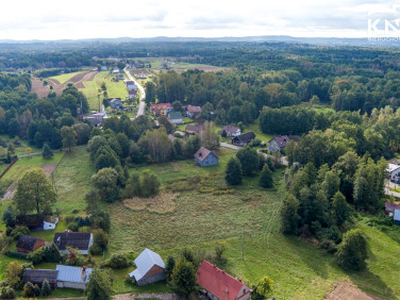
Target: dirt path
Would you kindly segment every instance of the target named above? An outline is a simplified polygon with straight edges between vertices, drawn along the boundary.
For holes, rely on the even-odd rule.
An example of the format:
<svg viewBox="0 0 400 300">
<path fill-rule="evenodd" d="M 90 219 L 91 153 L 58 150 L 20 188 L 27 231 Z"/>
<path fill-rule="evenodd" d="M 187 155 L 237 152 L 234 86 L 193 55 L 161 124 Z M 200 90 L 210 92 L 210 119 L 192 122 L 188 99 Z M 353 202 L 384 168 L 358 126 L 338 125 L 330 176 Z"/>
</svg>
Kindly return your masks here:
<svg viewBox="0 0 400 300">
<path fill-rule="evenodd" d="M 113 296 L 113 299 L 116 300 L 129 300 L 139 298 L 143 299 L 143 298 L 147 299 L 151 299 L 170 300 L 179 300 L 179 299 L 175 294 L 163 293 L 156 294 L 150 293 L 145 293 L 136 295 L 131 293 L 129 294 L 122 294 Z"/>
<path fill-rule="evenodd" d="M 3 201 L 6 200 L 12 200 L 13 197 L 16 191 L 17 183 L 17 181 L 14 181 L 8 188 L 4 195 L 3 196 L 1 200 Z"/>
<path fill-rule="evenodd" d="M 58 165 L 58 163 L 47 163 L 42 166 L 42 170 L 43 170 L 47 177 L 50 177 L 51 175 L 57 167 Z"/>
<path fill-rule="evenodd" d="M 362 291 L 357 287 L 351 283 L 347 281 L 343 281 L 345 282 L 338 283 L 335 287 L 333 291 L 324 297 L 324 299 L 333 300 L 340 300 L 344 299 L 349 300 L 386 300 L 386 298 L 383 298 L 371 295 L 366 293 Z"/>
</svg>

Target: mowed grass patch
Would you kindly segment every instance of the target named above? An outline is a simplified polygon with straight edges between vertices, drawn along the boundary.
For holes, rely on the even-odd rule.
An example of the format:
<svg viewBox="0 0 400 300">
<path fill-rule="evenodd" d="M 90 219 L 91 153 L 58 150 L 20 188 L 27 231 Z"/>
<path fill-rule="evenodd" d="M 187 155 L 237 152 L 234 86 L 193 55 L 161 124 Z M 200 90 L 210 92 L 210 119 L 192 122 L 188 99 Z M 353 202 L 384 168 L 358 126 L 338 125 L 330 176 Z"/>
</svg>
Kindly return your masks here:
<svg viewBox="0 0 400 300">
<path fill-rule="evenodd" d="M 61 83 L 62 84 L 66 83 L 67 82 L 74 76 L 81 73 L 85 73 L 88 71 L 77 71 L 79 72 L 66 73 L 59 75 L 50 77 L 50 79 L 54 79 Z"/>
<path fill-rule="evenodd" d="M 84 84 L 85 88 L 79 89 L 84 93 L 87 98 L 89 103 L 90 109 L 99 109 L 98 96 L 99 91 L 103 82 L 106 84 L 108 97 L 109 98 L 115 97 L 116 98 L 121 98 L 123 101 L 128 93 L 126 87 L 123 81 L 121 80 L 117 82 L 110 80 L 114 77 L 108 73 L 110 72 L 99 72 L 92 81 L 85 81 Z M 103 97 L 99 100 L 102 101 Z"/>
<path fill-rule="evenodd" d="M 23 157 L 18 160 L 3 177 L 2 180 L 13 180 L 13 181 L 21 179 L 29 170 L 36 168 L 40 168 L 44 165 L 50 163 L 59 163 L 64 156 L 64 152 L 56 152 L 51 159 L 44 159 L 41 155 L 37 155 L 28 157 Z"/>
<path fill-rule="evenodd" d="M 273 140 L 274 136 L 269 134 L 266 134 L 261 131 L 259 123 L 259 119 L 257 119 L 253 124 L 247 125 L 246 124 L 244 131 L 241 133 L 245 133 L 251 131 L 257 136 L 255 137 L 259 139 L 262 141 L 268 143 L 272 138 Z"/>
<path fill-rule="evenodd" d="M 63 214 L 70 214 L 74 210 L 82 211 L 86 207 L 85 198 L 86 193 L 91 189 L 91 176 L 93 175 L 94 171 L 92 164 L 90 160 L 90 155 L 84 147 L 78 147 L 71 152 L 66 154 L 63 159 L 59 164 L 54 175 L 56 189 L 58 196 L 58 202 L 56 203 L 55 208 L 60 208 Z"/>
</svg>

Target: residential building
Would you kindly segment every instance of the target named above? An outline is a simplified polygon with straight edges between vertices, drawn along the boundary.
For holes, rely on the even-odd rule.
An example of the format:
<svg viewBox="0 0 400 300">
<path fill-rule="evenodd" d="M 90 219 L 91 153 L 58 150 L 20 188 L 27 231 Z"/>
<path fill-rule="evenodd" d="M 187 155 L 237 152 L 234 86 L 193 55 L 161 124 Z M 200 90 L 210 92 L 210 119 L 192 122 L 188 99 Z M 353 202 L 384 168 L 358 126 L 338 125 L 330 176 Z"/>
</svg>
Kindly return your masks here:
<svg viewBox="0 0 400 300">
<path fill-rule="evenodd" d="M 213 149 L 213 151 L 211 151 L 204 147 L 202 147 L 194 154 L 195 162 L 196 164 L 202 167 L 210 166 L 219 164 L 218 163 L 218 157 Z"/>
<path fill-rule="evenodd" d="M 101 66 L 101 69 L 99 70 L 103 71 L 107 71 L 108 70 L 107 66 Z"/>
<path fill-rule="evenodd" d="M 136 265 L 136 269 L 129 274 L 129 276 L 135 279 L 138 286 L 141 286 L 160 281 L 165 279 L 165 265 L 160 255 L 146 248 L 142 252 L 134 261 L 135 265 Z"/>
<path fill-rule="evenodd" d="M 26 269 L 23 274 L 22 278 L 22 282 L 25 283 L 30 282 L 37 285 L 41 286 L 44 280 L 47 280 L 53 289 L 57 287 L 57 280 L 58 270 L 38 269 Z"/>
<path fill-rule="evenodd" d="M 171 124 L 183 124 L 183 117 L 181 112 L 169 112 L 168 115 L 168 119 Z"/>
<path fill-rule="evenodd" d="M 283 151 L 288 143 L 293 140 L 294 141 L 298 141 L 300 137 L 291 135 L 292 136 L 282 135 L 284 136 L 280 136 L 276 137 L 269 141 L 269 150 L 273 152 L 276 151 Z"/>
<path fill-rule="evenodd" d="M 167 116 L 168 114 L 168 113 L 172 111 L 172 107 L 170 103 L 158 103 L 156 104 L 151 104 L 150 107 L 151 113 L 155 116 Z"/>
<path fill-rule="evenodd" d="M 211 299 L 216 300 L 248 300 L 252 291 L 248 286 L 244 285 L 242 281 L 233 277 L 209 262 L 204 260 L 197 271 L 197 283 L 205 290 L 205 294 Z"/>
<path fill-rule="evenodd" d="M 223 127 L 219 132 L 218 130 L 218 134 L 222 134 L 224 131 L 228 137 L 234 137 L 240 135 L 241 135 L 241 130 L 237 127 L 229 125 L 225 126 L 223 126 Z"/>
<path fill-rule="evenodd" d="M 26 235 L 21 235 L 18 240 L 16 247 L 17 248 L 17 252 L 24 253 L 28 253 L 33 252 L 42 247 L 45 246 L 45 240 L 40 238 L 35 237 Z"/>
<path fill-rule="evenodd" d="M 185 133 L 186 132 L 190 134 L 199 133 L 203 130 L 204 126 L 202 125 L 187 125 L 185 129 Z"/>
<path fill-rule="evenodd" d="M 250 131 L 250 132 L 245 133 L 237 136 L 233 137 L 231 141 L 233 145 L 242 146 L 247 145 L 256 137 L 254 133 Z"/>
<path fill-rule="evenodd" d="M 110 107 L 113 109 L 121 109 L 123 106 L 123 100 L 122 102 L 121 98 L 111 98 L 106 100 L 108 101 Z"/>
<path fill-rule="evenodd" d="M 135 81 L 126 81 L 126 88 L 129 90 L 136 90 L 136 91 L 138 90 L 138 86 L 136 85 Z"/>
<path fill-rule="evenodd" d="M 390 175 L 390 181 L 397 183 L 400 183 L 400 165 L 391 163 L 389 163 L 388 166 L 385 171 Z"/>
<path fill-rule="evenodd" d="M 57 288 L 68 288 L 79 289 L 83 290 L 89 280 L 89 276 L 92 271 L 92 268 L 82 267 L 67 266 L 61 265 L 57 265 L 56 270 L 58 271 L 57 278 Z"/>
<path fill-rule="evenodd" d="M 131 89 L 133 90 L 128 90 L 128 95 L 130 100 L 131 99 L 136 98 L 137 94 L 137 90 L 135 90 Z"/>
<path fill-rule="evenodd" d="M 89 250 L 93 243 L 93 237 L 92 233 L 88 232 L 74 232 L 66 231 L 64 232 L 59 232 L 55 233 L 54 238 L 54 242 L 60 251 L 61 254 L 64 254 L 68 253 L 67 247 L 74 248 L 80 250 L 82 255 L 87 255 L 89 252 Z"/>
<path fill-rule="evenodd" d="M 200 106 L 188 105 L 187 104 L 186 111 L 186 115 L 189 117 L 194 118 L 200 114 L 201 112 L 201 108 Z"/>
<path fill-rule="evenodd" d="M 389 202 L 385 202 L 385 214 L 390 215 L 388 216 L 393 216 L 396 209 L 399 210 L 400 210 L 400 204 L 391 203 Z"/>
<path fill-rule="evenodd" d="M 101 125 L 106 117 L 106 112 L 102 112 L 100 113 L 96 113 L 89 115 L 83 117 L 83 120 L 88 120 L 92 125 L 97 127 Z"/>
<path fill-rule="evenodd" d="M 59 222 L 59 218 L 54 216 L 40 214 L 38 215 L 20 215 L 16 216 L 16 225 L 20 226 L 24 226 L 28 227 L 30 231 L 51 230 L 55 229 L 58 222 Z"/>
</svg>

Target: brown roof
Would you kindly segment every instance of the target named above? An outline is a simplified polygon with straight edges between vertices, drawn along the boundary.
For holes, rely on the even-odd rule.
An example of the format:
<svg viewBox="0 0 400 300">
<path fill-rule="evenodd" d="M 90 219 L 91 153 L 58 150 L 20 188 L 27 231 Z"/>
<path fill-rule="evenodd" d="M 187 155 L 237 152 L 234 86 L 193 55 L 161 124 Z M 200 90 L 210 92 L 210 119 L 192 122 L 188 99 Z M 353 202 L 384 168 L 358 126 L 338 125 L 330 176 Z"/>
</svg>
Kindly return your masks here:
<svg viewBox="0 0 400 300">
<path fill-rule="evenodd" d="M 24 249 L 29 251 L 33 251 L 35 246 L 38 241 L 43 241 L 43 243 L 45 242 L 43 239 L 31 236 L 25 235 L 21 235 L 17 243 L 16 247 L 19 248 Z"/>
<path fill-rule="evenodd" d="M 201 112 L 201 108 L 200 106 L 188 105 L 187 106 L 186 110 L 191 113 L 199 113 Z"/>
<path fill-rule="evenodd" d="M 385 210 L 390 212 L 394 212 L 395 209 L 400 209 L 400 205 L 398 204 L 387 202 L 385 202 Z"/>
<path fill-rule="evenodd" d="M 292 136 L 282 135 L 284 136 L 279 136 L 272 139 L 270 142 L 274 140 L 281 149 L 285 148 L 285 147 L 291 140 L 298 141 L 300 137 L 291 135 Z"/>
<path fill-rule="evenodd" d="M 89 232 L 70 232 L 66 231 L 68 232 L 59 232 L 55 233 L 54 237 L 54 241 L 55 245 L 60 249 L 58 250 L 64 250 L 68 247 L 76 248 L 80 250 L 88 250 L 89 246 L 89 242 L 91 237 L 91 233 Z"/>
<path fill-rule="evenodd" d="M 227 133 L 232 133 L 230 134 L 238 133 L 236 132 L 240 129 L 234 126 L 228 125 L 227 126 L 223 126 L 222 130 L 221 131 L 221 132 L 224 131 Z"/>
<path fill-rule="evenodd" d="M 211 151 L 204 147 L 201 147 L 194 155 L 194 157 L 202 162 L 208 155 L 212 154 L 217 157 L 215 151 Z"/>
<path fill-rule="evenodd" d="M 199 132 L 203 130 L 203 126 L 201 125 L 187 125 L 185 129 L 185 131 L 190 131 Z"/>
<path fill-rule="evenodd" d="M 57 280 L 58 270 L 54 270 L 36 269 L 26 269 L 23 274 L 22 280 L 24 283 L 29 282 L 30 282 L 34 284 L 39 284 L 41 285 L 45 279 L 48 280 L 49 283 L 54 286 L 57 282 Z"/>
</svg>

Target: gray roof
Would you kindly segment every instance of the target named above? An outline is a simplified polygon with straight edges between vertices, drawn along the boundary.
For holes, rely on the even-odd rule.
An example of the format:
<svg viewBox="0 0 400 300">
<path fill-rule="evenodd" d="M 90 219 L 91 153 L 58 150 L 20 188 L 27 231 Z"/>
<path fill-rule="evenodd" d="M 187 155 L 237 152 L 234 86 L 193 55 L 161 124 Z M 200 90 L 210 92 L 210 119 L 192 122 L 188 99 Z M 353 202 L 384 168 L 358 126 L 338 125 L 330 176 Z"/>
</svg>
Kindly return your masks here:
<svg viewBox="0 0 400 300">
<path fill-rule="evenodd" d="M 56 232 L 54 236 L 54 242 L 59 249 L 60 250 L 66 250 L 68 246 L 69 247 L 76 248 L 79 250 L 89 250 L 90 246 L 91 246 L 90 241 L 92 237 L 92 233 L 88 232 L 71 232 L 67 231 L 65 232 Z"/>
<path fill-rule="evenodd" d="M 86 268 L 70 266 L 58 265 L 56 265 L 56 270 L 58 270 L 57 281 L 69 282 L 78 283 L 87 283 L 89 279 L 89 275 L 92 271 L 92 268 Z"/>
<path fill-rule="evenodd" d="M 57 270 L 39 269 L 26 269 L 23 274 L 23 276 L 22 280 L 24 283 L 29 282 L 36 284 L 42 284 L 43 280 L 47 279 L 50 284 L 56 284 L 58 272 Z"/>
<path fill-rule="evenodd" d="M 146 248 L 134 261 L 137 268 L 132 272 L 130 273 L 130 277 L 134 277 L 136 281 L 137 281 L 143 278 L 154 265 L 156 265 L 162 268 L 165 268 L 165 265 L 160 255 Z"/>
<path fill-rule="evenodd" d="M 182 114 L 180 113 L 182 112 L 170 112 L 168 116 L 170 120 L 171 119 L 179 119 L 183 118 Z"/>
</svg>

